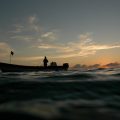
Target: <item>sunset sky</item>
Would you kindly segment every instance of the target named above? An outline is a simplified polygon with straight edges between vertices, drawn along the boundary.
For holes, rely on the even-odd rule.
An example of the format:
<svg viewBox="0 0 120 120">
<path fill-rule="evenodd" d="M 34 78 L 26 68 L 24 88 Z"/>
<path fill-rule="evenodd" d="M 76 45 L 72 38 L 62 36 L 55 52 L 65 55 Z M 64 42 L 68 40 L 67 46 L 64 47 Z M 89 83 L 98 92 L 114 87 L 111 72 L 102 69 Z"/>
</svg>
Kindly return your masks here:
<svg viewBox="0 0 120 120">
<path fill-rule="evenodd" d="M 0 0 L 0 62 L 9 62 L 10 50 L 14 51 L 14 54 L 12 58 L 12 63 L 18 64 L 37 65 L 42 65 L 43 56 L 47 56 L 49 62 L 56 61 L 59 65 L 67 61 L 71 66 L 75 64 L 88 64 L 86 65 L 95 64 L 106 64 L 112 62 L 120 62 L 120 0 Z"/>
</svg>

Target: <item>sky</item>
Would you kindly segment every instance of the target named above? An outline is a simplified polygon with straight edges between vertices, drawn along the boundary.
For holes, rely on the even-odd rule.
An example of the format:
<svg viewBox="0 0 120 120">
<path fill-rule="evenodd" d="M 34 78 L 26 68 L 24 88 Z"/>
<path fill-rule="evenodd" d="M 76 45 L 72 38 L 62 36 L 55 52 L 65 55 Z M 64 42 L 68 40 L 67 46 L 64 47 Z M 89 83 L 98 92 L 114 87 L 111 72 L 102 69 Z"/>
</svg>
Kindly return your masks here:
<svg viewBox="0 0 120 120">
<path fill-rule="evenodd" d="M 10 51 L 14 51 L 14 55 L 12 57 L 12 63 L 18 64 L 33 65 L 42 65 L 42 63 L 44 56 L 47 56 L 49 62 L 56 61 L 60 66 L 60 64 L 68 62 L 71 66 L 77 64 L 85 64 L 89 65 L 94 64 L 105 64 L 115 62 L 120 62 L 120 53 L 119 55 L 120 47 L 120 0 L 0 0 L 0 62 L 10 62 Z"/>
</svg>

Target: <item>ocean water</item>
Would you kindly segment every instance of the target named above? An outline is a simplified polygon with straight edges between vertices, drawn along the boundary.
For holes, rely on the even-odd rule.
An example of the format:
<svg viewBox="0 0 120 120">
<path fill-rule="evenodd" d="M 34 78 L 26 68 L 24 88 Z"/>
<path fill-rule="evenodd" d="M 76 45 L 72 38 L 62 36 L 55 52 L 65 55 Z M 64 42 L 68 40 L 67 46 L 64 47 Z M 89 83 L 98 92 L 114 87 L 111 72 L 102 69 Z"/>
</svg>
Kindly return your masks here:
<svg viewBox="0 0 120 120">
<path fill-rule="evenodd" d="M 4 73 L 0 72 L 0 120 L 6 119 L 17 120 L 22 120 L 26 119 L 33 120 L 107 120 L 105 119 L 114 120 L 120 120 L 120 68 L 112 69 L 101 69 L 81 71 L 82 70 L 70 70 L 66 71 L 48 72 L 26 72 L 16 73 L 18 72 L 10 73 Z"/>
</svg>

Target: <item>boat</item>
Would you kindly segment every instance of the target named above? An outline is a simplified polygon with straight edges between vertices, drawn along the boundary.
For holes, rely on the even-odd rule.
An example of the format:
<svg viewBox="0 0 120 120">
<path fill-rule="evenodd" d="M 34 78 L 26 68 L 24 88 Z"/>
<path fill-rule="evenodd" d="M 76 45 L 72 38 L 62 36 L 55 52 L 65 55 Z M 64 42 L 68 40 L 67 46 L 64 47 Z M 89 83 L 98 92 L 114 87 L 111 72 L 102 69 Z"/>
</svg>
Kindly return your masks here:
<svg viewBox="0 0 120 120">
<path fill-rule="evenodd" d="M 44 67 L 46 66 L 30 66 L 22 65 L 12 64 L 0 62 L 0 70 L 3 72 L 30 72 L 45 71 L 59 71 L 66 70 L 64 71 L 68 70 L 69 66 L 69 64 L 67 63 L 65 63 L 61 66 L 51 66 L 53 65 L 48 66 Z"/>
</svg>

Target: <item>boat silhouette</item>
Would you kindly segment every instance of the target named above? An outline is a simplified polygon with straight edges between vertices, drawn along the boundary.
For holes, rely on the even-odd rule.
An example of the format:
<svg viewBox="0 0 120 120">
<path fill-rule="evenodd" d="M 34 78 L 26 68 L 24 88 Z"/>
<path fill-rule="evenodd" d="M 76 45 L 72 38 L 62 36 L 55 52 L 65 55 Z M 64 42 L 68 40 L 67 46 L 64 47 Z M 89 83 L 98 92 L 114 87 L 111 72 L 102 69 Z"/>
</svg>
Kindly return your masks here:
<svg viewBox="0 0 120 120">
<path fill-rule="evenodd" d="M 55 66 L 57 65 L 53 66 L 55 65 L 43 66 L 32 66 L 22 65 L 12 64 L 0 62 L 0 70 L 3 72 L 27 72 L 42 71 L 55 71 L 68 70 L 69 66 L 69 64 L 67 63 L 65 63 L 61 66 Z"/>
</svg>

